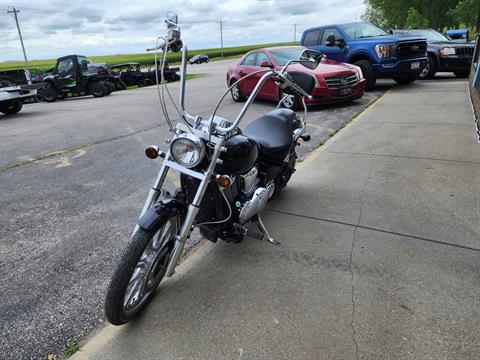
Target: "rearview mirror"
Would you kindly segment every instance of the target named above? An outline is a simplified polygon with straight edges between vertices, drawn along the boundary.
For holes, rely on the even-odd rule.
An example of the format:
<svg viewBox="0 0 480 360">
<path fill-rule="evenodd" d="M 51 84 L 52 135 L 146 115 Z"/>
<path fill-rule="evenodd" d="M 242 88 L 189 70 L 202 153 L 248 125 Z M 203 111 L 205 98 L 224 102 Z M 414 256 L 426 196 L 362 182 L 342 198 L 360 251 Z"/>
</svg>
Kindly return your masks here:
<svg viewBox="0 0 480 360">
<path fill-rule="evenodd" d="M 327 46 L 331 47 L 336 46 L 336 40 L 335 42 L 336 38 L 334 34 L 328 36 L 326 42 L 326 46 Z"/>
<path fill-rule="evenodd" d="M 167 24 L 168 29 L 172 29 L 177 27 L 178 23 L 178 15 L 175 13 L 169 11 L 168 13 L 167 11 L 166 19 L 165 21 Z"/>
<path fill-rule="evenodd" d="M 304 66 L 312 70 L 316 69 L 318 65 L 321 61 L 323 57 L 323 53 L 322 52 L 310 49 L 306 49 L 302 54 L 299 60 L 299 63 Z"/>
<path fill-rule="evenodd" d="M 267 68 L 273 68 L 273 65 L 267 61 L 263 61 L 262 63 L 261 61 L 260 67 Z"/>
</svg>

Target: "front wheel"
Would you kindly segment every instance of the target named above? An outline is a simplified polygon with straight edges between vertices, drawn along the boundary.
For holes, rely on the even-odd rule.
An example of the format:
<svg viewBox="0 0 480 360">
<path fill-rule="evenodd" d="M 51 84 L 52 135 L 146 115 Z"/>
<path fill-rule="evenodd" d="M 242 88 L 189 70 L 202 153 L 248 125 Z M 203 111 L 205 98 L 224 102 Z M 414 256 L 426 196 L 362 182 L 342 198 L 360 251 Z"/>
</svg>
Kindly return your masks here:
<svg viewBox="0 0 480 360">
<path fill-rule="evenodd" d="M 177 216 L 165 220 L 159 227 L 159 230 L 150 232 L 140 228 L 134 233 L 125 250 L 111 280 L 107 293 L 105 304 L 105 314 L 108 321 L 114 325 L 121 325 L 128 322 L 143 309 L 154 294 L 157 287 L 164 276 L 174 247 L 174 237 L 177 231 Z"/>
<path fill-rule="evenodd" d="M 4 104 L 0 104 L 0 112 L 4 113 L 6 115 L 11 115 L 17 113 L 22 109 L 23 105 L 21 101 L 19 100 L 15 100 L 17 101 L 12 101 Z"/>
<path fill-rule="evenodd" d="M 469 76 L 469 70 L 466 70 L 462 71 L 456 71 L 454 72 L 455 76 L 461 78 L 465 78 Z"/>
<path fill-rule="evenodd" d="M 361 68 L 363 74 L 366 81 L 366 89 L 367 91 L 371 91 L 375 89 L 376 79 L 376 77 L 371 64 L 370 61 L 366 60 L 359 60 L 353 63 L 355 65 Z"/>
<path fill-rule="evenodd" d="M 232 99 L 236 102 L 241 102 L 245 101 L 246 97 L 242 95 L 239 84 L 237 83 L 230 89 Z M 235 78 L 234 80 L 233 78 L 230 83 L 230 86 L 236 82 Z"/>
<path fill-rule="evenodd" d="M 402 76 L 397 76 L 393 77 L 393 80 L 399 84 L 405 85 L 403 84 L 409 84 L 417 80 L 418 78 L 418 74 L 414 73 L 415 74 L 410 74 Z"/>
<path fill-rule="evenodd" d="M 99 81 L 94 81 L 96 82 L 91 83 L 89 87 L 89 93 L 93 95 L 95 97 L 102 97 L 106 95 L 107 91 L 106 87 Z"/>
</svg>

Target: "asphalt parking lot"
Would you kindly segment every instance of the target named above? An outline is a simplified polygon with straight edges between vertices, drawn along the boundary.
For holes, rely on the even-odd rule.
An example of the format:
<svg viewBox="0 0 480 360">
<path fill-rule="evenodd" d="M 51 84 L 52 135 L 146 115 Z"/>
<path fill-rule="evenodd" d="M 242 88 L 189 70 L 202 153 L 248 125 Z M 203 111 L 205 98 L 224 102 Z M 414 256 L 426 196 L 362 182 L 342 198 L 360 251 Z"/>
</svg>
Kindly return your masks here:
<svg viewBox="0 0 480 360">
<path fill-rule="evenodd" d="M 0 330 L 0 358 L 41 359 L 51 353 L 60 353 L 71 341 L 81 338 L 102 321 L 104 293 L 114 266 L 129 236 L 159 164 L 147 159 L 142 152 L 148 144 L 158 144 L 165 149 L 164 140 L 169 132 L 160 112 L 155 86 L 141 89 L 116 92 L 108 97 L 98 99 L 89 97 L 71 99 L 51 104 L 45 103 L 26 105 L 20 114 L 10 117 L 0 116 L 0 182 L 2 193 L 0 200 L 0 310 L 3 314 Z M 309 116 L 309 132 L 313 140 L 298 148 L 301 159 L 322 143 L 393 84 L 381 81 L 378 91 L 367 93 L 363 99 L 341 106 L 330 106 L 311 109 Z M 204 75 L 187 82 L 187 108 L 191 113 L 208 116 L 225 88 L 224 80 L 226 67 L 232 60 L 226 60 L 192 67 L 191 71 Z M 275 107 L 275 103 L 255 102 L 246 117 L 245 124 Z M 241 106 L 227 97 L 218 115 L 226 117 L 236 114 Z M 170 88 L 176 99 L 178 84 L 172 84 Z"/>
</svg>

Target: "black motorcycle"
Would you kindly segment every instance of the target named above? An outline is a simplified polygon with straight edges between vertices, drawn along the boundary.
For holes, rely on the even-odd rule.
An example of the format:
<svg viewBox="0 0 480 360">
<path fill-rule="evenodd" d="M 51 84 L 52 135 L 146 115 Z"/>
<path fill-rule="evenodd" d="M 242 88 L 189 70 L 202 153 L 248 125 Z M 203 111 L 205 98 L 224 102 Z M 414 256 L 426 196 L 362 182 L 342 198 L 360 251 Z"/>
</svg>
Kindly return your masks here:
<svg viewBox="0 0 480 360">
<path fill-rule="evenodd" d="M 157 49 L 163 49 L 159 66 L 165 67 L 167 51 L 182 51 L 181 82 L 180 99 L 178 108 L 182 121 L 174 126 L 169 118 L 164 95 L 170 95 L 163 79 L 157 82 L 162 111 L 173 135 L 169 143 L 169 152 L 163 153 L 156 145 L 146 148 L 146 155 L 150 158 L 164 158 L 160 170 L 154 182 L 130 240 L 114 273 L 109 286 L 105 306 L 106 317 L 113 324 L 118 325 L 126 323 L 140 311 L 152 296 L 164 276 L 171 276 L 184 246 L 193 228 L 197 227 L 206 238 L 213 242 L 219 239 L 229 242 L 238 243 L 247 235 L 265 239 L 274 244 L 280 244 L 269 235 L 260 215 L 268 201 L 286 186 L 295 169 L 296 159 L 296 147 L 300 138 L 307 142 L 311 136 L 305 135 L 307 110 L 304 99 L 309 98 L 316 83 L 315 78 L 303 72 L 286 72 L 290 64 L 299 63 L 311 69 L 316 68 L 321 58 L 321 53 L 307 50 L 300 59 L 291 60 L 280 72 L 267 67 L 246 76 L 235 83 L 223 94 L 211 117 L 205 119 L 185 112 L 184 103 L 187 48 L 182 44 L 177 16 L 171 12 L 167 15 L 168 37 L 158 37 L 154 55 L 157 62 Z M 294 94 L 303 98 L 304 110 L 303 119 L 290 110 L 277 108 L 254 121 L 244 129 L 240 131 L 239 124 L 262 86 L 269 78 L 273 78 L 286 96 Z M 238 115 L 233 121 L 216 116 L 220 103 L 237 83 L 259 73 L 264 73 Z M 162 187 L 167 174 L 170 169 L 180 172 L 180 187 L 172 194 Z M 262 234 L 253 233 L 245 227 L 248 222 L 256 224 Z"/>
</svg>

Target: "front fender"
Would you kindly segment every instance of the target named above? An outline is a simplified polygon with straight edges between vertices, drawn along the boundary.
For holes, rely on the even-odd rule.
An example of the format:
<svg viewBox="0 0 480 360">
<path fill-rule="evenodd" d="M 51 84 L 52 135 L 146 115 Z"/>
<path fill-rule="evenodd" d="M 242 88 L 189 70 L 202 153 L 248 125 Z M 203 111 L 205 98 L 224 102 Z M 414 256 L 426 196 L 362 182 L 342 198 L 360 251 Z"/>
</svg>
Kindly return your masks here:
<svg viewBox="0 0 480 360">
<path fill-rule="evenodd" d="M 170 218 L 175 216 L 184 214 L 186 207 L 184 203 L 175 198 L 170 199 L 165 199 L 156 203 L 145 212 L 136 223 L 141 228 L 147 231 L 156 231 Z"/>
</svg>

